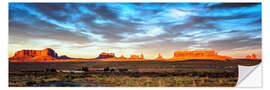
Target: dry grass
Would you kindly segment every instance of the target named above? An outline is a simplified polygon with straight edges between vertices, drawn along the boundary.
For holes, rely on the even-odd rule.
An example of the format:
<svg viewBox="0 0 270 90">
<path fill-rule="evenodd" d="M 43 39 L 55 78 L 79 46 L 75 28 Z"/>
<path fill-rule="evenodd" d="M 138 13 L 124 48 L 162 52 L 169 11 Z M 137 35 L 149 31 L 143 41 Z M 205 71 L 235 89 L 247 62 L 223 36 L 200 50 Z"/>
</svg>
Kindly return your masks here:
<svg viewBox="0 0 270 90">
<path fill-rule="evenodd" d="M 193 76 L 174 76 L 170 75 L 166 76 L 152 76 L 142 75 L 137 77 L 131 76 L 127 74 L 123 74 L 119 75 L 115 74 L 108 75 L 100 73 L 84 73 L 86 74 L 78 73 L 38 73 L 40 74 L 34 73 L 36 74 L 30 73 L 27 74 L 23 73 L 10 73 L 9 80 L 9 86 L 37 86 L 40 84 L 38 83 L 55 82 L 59 81 L 64 82 L 72 82 L 85 83 L 100 84 L 98 85 L 81 85 L 84 86 L 90 86 L 121 87 L 202 87 L 200 86 L 207 87 L 222 87 L 227 86 L 231 87 L 235 85 L 237 81 L 237 77 L 211 77 L 205 76 L 207 77 Z"/>
</svg>

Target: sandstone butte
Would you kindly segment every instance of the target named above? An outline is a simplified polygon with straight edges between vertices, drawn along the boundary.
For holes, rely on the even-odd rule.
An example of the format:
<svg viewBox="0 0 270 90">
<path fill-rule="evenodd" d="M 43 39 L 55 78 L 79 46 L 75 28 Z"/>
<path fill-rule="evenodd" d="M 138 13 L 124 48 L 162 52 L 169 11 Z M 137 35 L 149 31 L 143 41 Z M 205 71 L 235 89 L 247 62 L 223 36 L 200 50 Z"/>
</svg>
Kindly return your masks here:
<svg viewBox="0 0 270 90">
<path fill-rule="evenodd" d="M 247 59 L 253 59 L 254 60 L 258 59 L 259 61 L 259 58 L 257 58 L 256 54 L 253 53 L 252 55 L 248 55 L 244 58 Z"/>
<path fill-rule="evenodd" d="M 147 60 L 151 60 L 170 61 L 177 61 L 194 59 L 198 59 L 203 60 L 203 59 L 210 60 L 235 60 L 231 57 L 227 56 L 221 56 L 217 54 L 214 50 L 204 51 L 175 51 L 173 57 L 168 59 L 163 58 L 159 53 L 156 59 L 145 59 L 143 54 L 139 55 L 130 55 L 130 57 L 129 58 L 125 57 L 122 54 L 120 57 L 116 57 L 114 53 L 110 53 L 102 52 L 97 58 L 85 60 L 79 59 L 75 59 L 69 58 L 69 57 L 64 55 L 62 56 L 58 56 L 58 55 L 54 50 L 50 48 L 45 48 L 47 49 L 39 50 L 23 50 L 16 52 L 14 56 L 8 59 L 12 62 L 29 61 L 60 61 L 60 63 L 64 59 L 70 59 L 68 60 L 64 60 L 65 61 L 107 61 L 135 61 L 140 60 L 138 61 Z M 247 57 L 243 59 L 257 59 L 256 55 L 254 54 L 246 56 Z"/>
<path fill-rule="evenodd" d="M 231 60 L 234 58 L 227 56 L 221 56 L 217 54 L 214 50 L 211 50 L 207 51 L 178 51 L 174 52 L 174 56 L 168 60 L 180 60 L 195 59 L 205 59 L 220 60 L 227 60 L 227 59 Z"/>
<path fill-rule="evenodd" d="M 23 50 L 16 52 L 14 56 L 8 59 L 11 61 L 24 60 L 28 61 L 27 60 L 31 61 L 34 60 L 40 61 L 38 60 L 49 60 L 64 59 L 70 59 L 70 58 L 64 55 L 59 57 L 58 55 L 53 49 L 49 48 L 46 48 L 42 50 Z"/>
<path fill-rule="evenodd" d="M 103 52 L 100 54 L 99 55 L 96 59 L 100 59 L 100 61 L 139 61 L 146 60 L 145 58 L 144 60 L 144 55 L 143 54 L 139 55 L 131 55 L 129 56 L 131 57 L 127 58 L 122 55 L 119 57 L 117 57 L 113 54 L 115 53 L 107 53 Z"/>
<path fill-rule="evenodd" d="M 157 59 L 156 57 L 155 60 L 165 60 L 161 55 L 159 52 Z"/>
<path fill-rule="evenodd" d="M 115 58 L 115 54 L 113 53 L 107 53 L 103 52 L 100 54 L 99 55 L 96 59 L 102 59 L 111 58 Z"/>
</svg>

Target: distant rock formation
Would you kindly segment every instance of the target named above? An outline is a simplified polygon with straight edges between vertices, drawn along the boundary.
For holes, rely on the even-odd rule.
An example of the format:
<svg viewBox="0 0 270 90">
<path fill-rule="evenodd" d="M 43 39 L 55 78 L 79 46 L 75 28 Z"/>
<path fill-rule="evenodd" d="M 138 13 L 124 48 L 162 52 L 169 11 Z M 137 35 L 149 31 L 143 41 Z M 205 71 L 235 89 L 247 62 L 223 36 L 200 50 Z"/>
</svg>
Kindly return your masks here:
<svg viewBox="0 0 270 90">
<path fill-rule="evenodd" d="M 139 55 L 130 55 L 130 59 L 139 59 L 140 58 Z"/>
<path fill-rule="evenodd" d="M 159 52 L 157 59 L 156 57 L 155 60 L 165 60 L 160 54 Z"/>
<path fill-rule="evenodd" d="M 256 54 L 253 53 L 252 55 L 252 59 L 257 59 L 257 58 Z"/>
<path fill-rule="evenodd" d="M 117 58 L 119 59 L 128 59 L 122 55 L 119 57 Z"/>
<path fill-rule="evenodd" d="M 115 58 L 115 54 L 113 53 L 107 53 L 103 52 L 100 54 L 99 55 L 96 59 L 100 59 L 111 58 Z"/>
<path fill-rule="evenodd" d="M 130 58 L 128 59 L 137 60 L 143 60 L 144 59 L 144 55 L 142 54 L 140 55 L 130 55 Z"/>
<path fill-rule="evenodd" d="M 16 52 L 14 56 L 8 59 L 13 60 L 53 60 L 61 58 L 62 59 L 69 59 L 69 57 L 65 56 L 58 57 L 58 55 L 53 49 L 49 48 L 46 48 L 42 50 L 23 50 Z"/>
<path fill-rule="evenodd" d="M 140 59 L 144 59 L 144 55 L 142 53 L 140 56 Z"/>
<path fill-rule="evenodd" d="M 233 59 L 230 57 L 226 56 L 222 56 L 218 55 L 215 51 L 211 50 L 212 51 L 178 51 L 174 52 L 174 54 L 173 58 L 170 59 L 173 60 L 180 60 L 195 59 L 211 59 L 220 60 Z"/>
<path fill-rule="evenodd" d="M 65 55 L 63 55 L 57 58 L 58 59 L 73 59 Z"/>
<path fill-rule="evenodd" d="M 247 55 L 245 59 L 257 59 L 256 53 L 255 55 L 254 53 L 251 55 Z"/>
<path fill-rule="evenodd" d="M 247 55 L 245 59 L 251 59 L 251 56 L 249 55 Z"/>
</svg>

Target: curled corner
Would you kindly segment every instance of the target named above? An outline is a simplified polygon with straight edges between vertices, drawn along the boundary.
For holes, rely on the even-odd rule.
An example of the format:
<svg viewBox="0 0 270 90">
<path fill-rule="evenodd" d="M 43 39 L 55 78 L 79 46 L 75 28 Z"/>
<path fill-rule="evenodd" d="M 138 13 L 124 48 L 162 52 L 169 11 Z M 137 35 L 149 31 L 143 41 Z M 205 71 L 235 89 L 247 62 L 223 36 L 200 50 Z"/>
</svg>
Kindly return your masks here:
<svg viewBox="0 0 270 90">
<path fill-rule="evenodd" d="M 261 66 L 261 64 L 256 64 L 258 65 L 250 66 L 246 66 L 238 65 L 238 81 L 236 85 L 236 87 L 260 87 L 262 86 L 262 82 L 261 69 L 262 71 Z"/>
</svg>

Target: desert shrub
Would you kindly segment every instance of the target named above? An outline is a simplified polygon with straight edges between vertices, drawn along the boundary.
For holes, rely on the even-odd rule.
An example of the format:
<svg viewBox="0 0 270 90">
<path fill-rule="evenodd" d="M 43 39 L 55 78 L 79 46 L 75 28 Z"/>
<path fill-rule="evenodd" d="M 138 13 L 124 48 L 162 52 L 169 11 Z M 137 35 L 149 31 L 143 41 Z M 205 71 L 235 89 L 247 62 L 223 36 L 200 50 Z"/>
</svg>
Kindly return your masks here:
<svg viewBox="0 0 270 90">
<path fill-rule="evenodd" d="M 109 71 L 110 69 L 111 68 L 108 67 L 104 68 L 104 71 Z"/>
<path fill-rule="evenodd" d="M 48 69 L 47 67 L 46 72 L 57 72 L 57 70 L 52 68 L 50 69 Z"/>
<path fill-rule="evenodd" d="M 82 67 L 82 71 L 86 72 L 90 71 L 88 69 L 88 67 Z"/>
<path fill-rule="evenodd" d="M 119 72 L 127 72 L 129 70 L 125 68 L 121 68 L 120 67 Z"/>
<path fill-rule="evenodd" d="M 26 83 L 27 86 L 33 86 L 33 84 L 36 84 L 36 81 L 32 80 L 28 81 Z"/>
<path fill-rule="evenodd" d="M 104 71 L 115 71 L 115 69 L 113 68 L 108 67 L 104 68 Z"/>
</svg>

